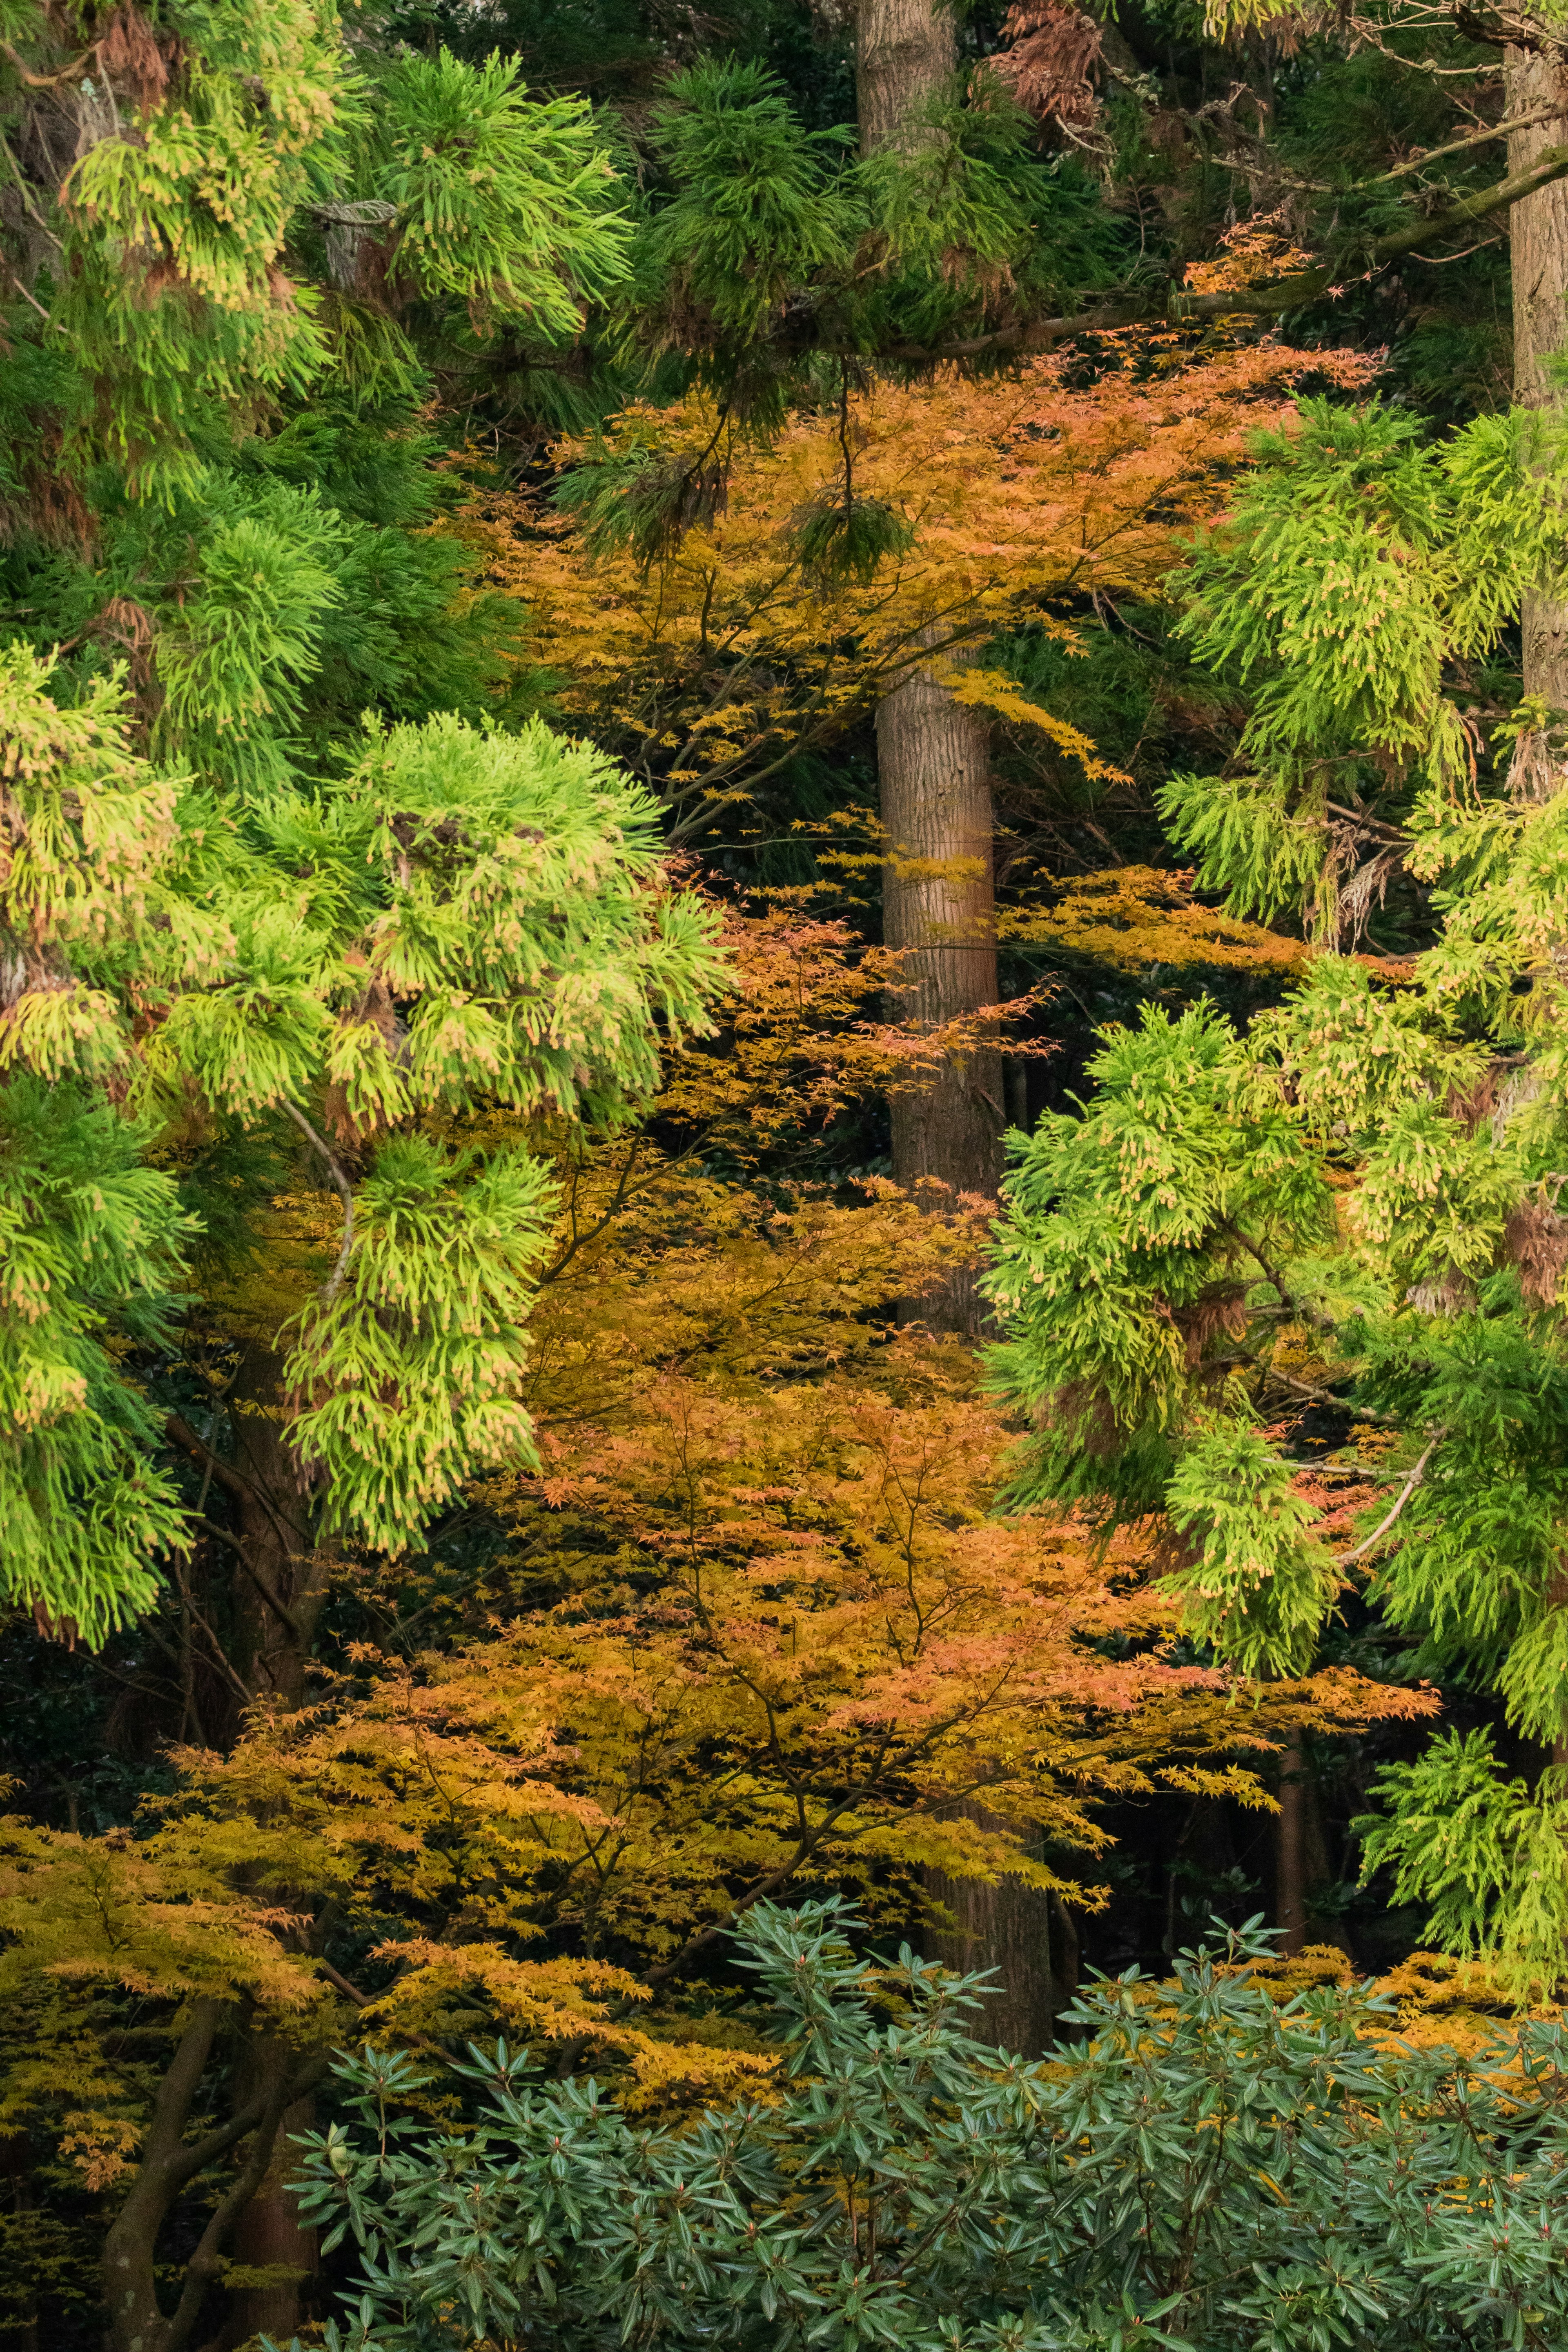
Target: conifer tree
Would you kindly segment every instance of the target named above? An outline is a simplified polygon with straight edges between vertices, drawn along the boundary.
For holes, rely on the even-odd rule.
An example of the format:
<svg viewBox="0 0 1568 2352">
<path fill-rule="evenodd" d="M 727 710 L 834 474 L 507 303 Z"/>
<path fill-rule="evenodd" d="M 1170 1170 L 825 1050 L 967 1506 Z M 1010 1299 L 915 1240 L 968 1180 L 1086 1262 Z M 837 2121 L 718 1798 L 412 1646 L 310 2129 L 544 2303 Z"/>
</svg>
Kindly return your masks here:
<svg viewBox="0 0 1568 2352">
<path fill-rule="evenodd" d="M 1490 1695 L 1513 1747 L 1506 1759 L 1488 1727 L 1441 1731 L 1415 1761 L 1391 1769 L 1365 1829 L 1367 1868 L 1388 1865 L 1397 1899 L 1425 1902 L 1435 1945 L 1500 1958 L 1518 1982 L 1549 1986 L 1563 1973 L 1568 1926 L 1568 1609 L 1563 1583 L 1561 1074 L 1559 836 L 1568 802 L 1531 704 L 1486 715 L 1477 677 L 1530 596 L 1555 597 L 1568 568 L 1560 465 L 1546 472 L 1531 420 L 1503 414 L 1433 445 L 1398 411 L 1309 404 L 1300 432 L 1267 442 L 1259 468 L 1187 569 L 1187 633 L 1250 704 L 1237 775 L 1176 778 L 1164 799 L 1173 835 L 1234 911 L 1299 916 L 1315 947 L 1305 981 L 1243 1038 L 1211 1007 L 1107 1036 L 1084 1114 L 1052 1118 L 1017 1158 L 992 1290 L 1009 1322 L 999 1377 L 1038 1425 L 1019 1463 L 1018 1496 L 1083 1496 L 1115 1517 L 1162 1513 L 1193 1633 L 1253 1673 L 1300 1671 L 1350 1581 L 1362 1580 L 1417 1672 Z M 1305 1406 L 1336 1415 L 1352 1441 L 1321 1475 L 1359 1507 L 1331 1511 L 1296 1427 Z M 1405 960 L 1355 951 L 1392 888 L 1431 942 Z"/>
</svg>

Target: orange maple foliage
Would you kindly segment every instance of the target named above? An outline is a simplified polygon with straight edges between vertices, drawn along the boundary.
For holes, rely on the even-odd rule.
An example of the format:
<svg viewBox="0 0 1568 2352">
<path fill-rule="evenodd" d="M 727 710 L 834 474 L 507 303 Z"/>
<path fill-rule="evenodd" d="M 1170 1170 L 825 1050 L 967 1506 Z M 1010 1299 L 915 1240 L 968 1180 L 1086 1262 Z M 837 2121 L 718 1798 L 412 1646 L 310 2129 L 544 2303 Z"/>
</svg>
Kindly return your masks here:
<svg viewBox="0 0 1568 2352">
<path fill-rule="evenodd" d="M 979 1396 L 968 1351 L 896 1323 L 894 1307 L 979 1236 L 978 1219 L 930 1220 L 888 1185 L 822 1181 L 823 1133 L 857 1098 L 908 1070 L 909 1040 L 876 1016 L 881 964 L 789 899 L 735 923 L 737 988 L 716 1041 L 673 1055 L 647 1130 L 562 1144 L 558 1244 L 533 1316 L 529 1388 L 544 1466 L 474 1489 L 466 1508 L 501 1534 L 489 1550 L 449 1528 L 426 1560 L 342 1559 L 334 1605 L 361 1628 L 301 1709 L 256 1707 L 230 1754 L 179 1749 L 175 1786 L 132 1833 L 82 1836 L 14 1821 L 0 1829 L 0 1990 L 20 2028 L 0 2078 L 0 2115 L 44 2130 L 90 2194 L 137 2194 L 177 2053 L 204 2030 L 237 2082 L 265 2045 L 308 2084 L 349 2038 L 416 2042 L 427 2052 L 500 2031 L 570 2064 L 582 2058 L 648 2114 L 759 2084 L 773 2062 L 716 1991 L 724 1923 L 761 1895 L 844 1885 L 888 1928 L 918 1921 L 931 1881 L 1014 1879 L 1097 1905 L 1110 1801 L 1178 1790 L 1270 1806 L 1262 1775 L 1291 1731 L 1346 1729 L 1427 1702 L 1341 1673 L 1251 1691 L 1188 1659 L 1139 1538 L 1100 1549 L 1075 1522 L 994 1513 L 1009 1428 Z M 277 1214 L 307 1282 L 331 1244 L 323 1195 L 284 1198 Z M 251 1296 L 234 1310 L 249 1328 L 267 1303 Z"/>
<path fill-rule="evenodd" d="M 602 466 L 635 497 L 638 483 L 683 465 L 724 463 L 724 494 L 712 510 L 650 555 L 614 530 L 610 509 L 563 511 L 529 492 L 478 493 L 452 526 L 480 552 L 490 578 L 530 607 L 532 654 L 558 675 L 560 705 L 659 790 L 673 808 L 675 837 L 699 833 L 717 811 L 801 747 L 820 741 L 886 695 L 919 662 L 962 656 L 1006 625 L 1029 616 L 1070 639 L 1070 625 L 1051 608 L 1096 590 L 1149 594 L 1175 561 L 1179 533 L 1215 511 L 1224 478 L 1258 427 L 1288 425 L 1289 387 L 1310 375 L 1349 388 L 1366 381 L 1372 363 L 1350 352 L 1302 352 L 1268 340 L 1163 370 L 1159 347 L 1143 339 L 1085 389 L 1065 358 L 1032 359 L 1012 375 L 979 382 L 950 373 L 911 384 L 877 383 L 837 407 L 798 416 L 764 447 L 742 438 L 699 396 L 669 408 L 634 404 L 611 422 L 600 442 L 564 442 L 554 454 L 563 468 Z M 805 525 L 855 501 L 875 508 L 893 532 L 885 553 L 862 573 L 813 571 Z M 1026 720 L 1090 765 L 1094 747 L 998 673 L 970 666 L 952 674 L 960 698 Z"/>
</svg>

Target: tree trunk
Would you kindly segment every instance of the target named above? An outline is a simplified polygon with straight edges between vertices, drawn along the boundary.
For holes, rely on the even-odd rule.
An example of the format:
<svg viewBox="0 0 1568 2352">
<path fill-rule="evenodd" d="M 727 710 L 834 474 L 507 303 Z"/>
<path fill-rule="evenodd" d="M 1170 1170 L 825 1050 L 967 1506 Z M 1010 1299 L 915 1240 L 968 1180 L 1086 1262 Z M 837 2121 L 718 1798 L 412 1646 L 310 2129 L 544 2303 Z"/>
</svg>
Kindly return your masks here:
<svg viewBox="0 0 1568 2352">
<path fill-rule="evenodd" d="M 1068 1913 L 1049 1893 L 1006 1877 L 993 1885 L 952 1878 L 933 1868 L 923 1873 L 928 1890 L 954 1916 L 955 1928 L 926 1935 L 927 1956 L 958 1970 L 994 1969 L 994 1990 L 965 2027 L 975 2038 L 1029 2058 L 1037 2057 L 1052 2044 L 1056 2015 L 1069 2003 L 1077 1989 L 1077 1937 Z M 972 1800 L 960 1810 L 983 1827 L 1002 1828 L 1005 1823 Z"/>
<path fill-rule="evenodd" d="M 926 101 L 956 69 L 955 21 L 951 10 L 933 5 L 931 0 L 861 0 L 856 15 L 856 80 L 861 154 L 881 146 L 900 143 L 918 131 L 920 114 Z"/>
<path fill-rule="evenodd" d="M 234 2224 L 232 2260 L 248 2268 L 278 2273 L 270 2284 L 233 2289 L 230 2316 L 219 2340 L 224 2347 L 239 2347 L 262 2333 L 286 2344 L 300 2326 L 301 2287 L 317 2271 L 317 2232 L 300 2222 L 297 2200 L 286 2191 L 286 2182 L 298 2167 L 300 2153 L 292 2138 L 311 2129 L 315 2120 L 315 2098 L 309 2095 L 284 2108 L 265 2174 Z M 299 2065 L 299 2053 L 277 2036 L 258 2035 L 252 2043 L 241 2075 L 243 2098 L 265 2097 L 271 2107 L 285 2094 Z"/>
<path fill-rule="evenodd" d="M 1307 1761 L 1300 1732 L 1291 1732 L 1287 1737 L 1281 1759 L 1279 1792 L 1279 1811 L 1276 1824 L 1276 1924 L 1282 1931 L 1282 1948 L 1288 1955 L 1300 1955 L 1306 1942 L 1305 1810 Z"/>
<path fill-rule="evenodd" d="M 1511 205 L 1510 220 L 1514 345 L 1513 383 L 1515 404 L 1532 411 L 1561 413 L 1564 391 L 1549 379 L 1546 362 L 1568 343 L 1568 181 L 1557 180 Z M 1504 55 L 1504 114 L 1510 119 L 1547 104 L 1561 104 L 1561 114 L 1510 134 L 1507 160 L 1510 175 L 1528 169 L 1544 149 L 1568 143 L 1568 64 L 1553 52 L 1509 48 Z M 1522 615 L 1524 695 L 1539 698 L 1556 712 L 1568 712 L 1568 605 L 1545 595 L 1526 596 Z"/>
<path fill-rule="evenodd" d="M 889 859 L 884 869 L 884 940 L 905 956 L 905 1014 L 931 1028 L 997 1002 L 991 790 L 984 724 L 921 671 L 915 673 L 879 706 L 876 719 L 882 819 Z M 900 1185 L 930 1186 L 921 1204 L 938 1213 L 962 1192 L 994 1195 L 1000 1174 L 1004 1080 L 1001 1051 L 994 1042 L 950 1055 L 933 1078 L 894 1097 L 891 1110 L 893 1172 Z M 926 1298 L 906 1302 L 906 1313 L 959 1331 L 977 1329 L 982 1310 L 972 1275 L 963 1271 Z"/>
<path fill-rule="evenodd" d="M 993 818 L 986 729 L 976 713 L 960 707 L 929 675 L 918 670 L 883 701 L 876 716 L 882 821 L 891 857 L 884 874 L 884 942 L 907 952 L 913 990 L 908 1007 L 925 1025 L 942 1025 L 997 999 L 993 870 Z M 929 1178 L 947 1192 L 931 1192 L 923 1205 L 938 1210 L 960 1192 L 994 1195 L 1000 1172 L 1000 1135 L 1004 1123 L 1002 1056 L 994 1046 L 952 1059 L 927 1090 L 899 1097 L 893 1108 L 892 1160 L 895 1181 L 911 1189 Z M 862 152 L 920 142 L 922 109 L 956 70 L 954 16 L 932 0 L 861 0 L 857 16 L 857 92 Z M 905 1316 L 968 1333 L 977 1330 L 981 1314 L 972 1278 L 962 1276 L 932 1296 L 905 1303 Z M 900 875 L 902 859 L 914 859 L 936 872 Z"/>
<path fill-rule="evenodd" d="M 230 1422 L 240 1483 L 232 1486 L 240 1552 L 233 1561 L 237 1671 L 258 1697 L 273 1697 L 290 1709 L 303 1703 L 307 1668 L 325 1586 L 326 1564 L 311 1538 L 308 1511 L 287 1442 L 288 1421 L 283 1407 L 282 1359 L 261 1344 L 247 1345 L 230 1394 Z"/>
</svg>

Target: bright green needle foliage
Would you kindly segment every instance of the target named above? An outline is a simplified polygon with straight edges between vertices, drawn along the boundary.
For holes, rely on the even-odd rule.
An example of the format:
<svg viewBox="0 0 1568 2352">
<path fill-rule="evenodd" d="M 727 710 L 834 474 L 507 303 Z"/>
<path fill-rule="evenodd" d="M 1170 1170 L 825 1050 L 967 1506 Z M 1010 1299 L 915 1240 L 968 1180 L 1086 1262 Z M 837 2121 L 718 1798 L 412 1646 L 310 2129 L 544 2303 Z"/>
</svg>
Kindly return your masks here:
<svg viewBox="0 0 1568 2352">
<path fill-rule="evenodd" d="M 1023 1448 L 1014 1492 L 1019 1501 L 1111 1493 L 1133 1514 L 1158 1502 L 1173 1459 L 1172 1449 L 1205 1386 L 1218 1399 L 1226 1395 L 1226 1368 L 1213 1363 L 1213 1334 L 1236 1322 L 1252 1287 L 1274 1297 L 1260 1264 L 1320 1241 L 1329 1230 L 1329 1195 L 1297 1118 L 1222 1019 L 1202 1005 L 1175 1020 L 1151 1007 L 1139 1031 L 1113 1033 L 1089 1069 L 1098 1089 L 1088 1116 L 1046 1118 L 1018 1148 L 988 1290 L 1005 1318 L 1008 1341 L 995 1355 L 996 1376 L 1041 1429 Z"/>
<path fill-rule="evenodd" d="M 3 1209 L 10 1246 L 0 1337 L 0 1475 L 26 1503 L 5 1555 L 10 1593 L 93 1639 L 150 1595 L 151 1555 L 180 1538 L 169 1488 L 147 1460 L 153 1418 L 117 1381 L 100 1328 L 147 1342 L 163 1329 L 190 1231 L 173 1176 L 137 1163 L 155 1124 L 170 1119 L 215 1141 L 280 1112 L 301 1128 L 345 1197 L 349 1180 L 314 1126 L 319 1118 L 368 1171 L 324 1289 L 297 1328 L 289 1370 L 298 1412 L 292 1440 L 327 1528 L 400 1550 L 460 1478 L 483 1465 L 531 1461 L 530 1424 L 518 1401 L 528 1279 L 549 1202 L 542 1171 L 523 1154 L 452 1155 L 406 1131 L 419 1115 L 485 1105 L 614 1123 L 644 1097 L 657 1077 L 657 1037 L 698 1026 L 720 975 L 711 916 L 660 885 L 654 806 L 600 754 L 533 726 L 519 736 L 476 730 L 454 716 L 370 737 L 353 772 L 331 793 L 281 793 L 234 809 L 160 774 L 132 751 L 119 693 L 104 682 L 77 709 L 57 705 L 49 666 L 20 648 L 0 659 L 0 728 L 8 749 L 0 790 L 0 1044 Z M 36 1115 L 44 1083 L 58 1087 L 49 1120 Z"/>
<path fill-rule="evenodd" d="M 434 56 L 404 55 L 382 76 L 361 177 L 373 199 L 391 207 L 389 244 L 381 266 L 393 283 L 405 274 L 426 301 L 460 300 L 478 327 L 495 317 L 526 321 L 544 341 L 572 339 L 581 323 L 584 301 L 603 297 L 625 275 L 630 230 L 610 163 L 593 139 L 585 104 L 575 100 L 531 100 L 518 84 L 513 67 L 498 53 L 475 68 L 439 50 Z"/>
<path fill-rule="evenodd" d="M 0 1086 L 0 1602 L 31 1609 L 46 1629 L 70 1624 L 92 1645 L 152 1603 L 156 1588 L 153 1556 L 180 1543 L 184 1521 L 172 1481 L 152 1458 L 159 1434 L 157 1417 L 116 1368 L 115 1349 L 165 1342 L 179 1301 L 171 1295 L 191 1233 L 171 1185 L 138 1160 L 142 1137 L 129 1121 L 81 1087 L 26 1077 Z"/>
<path fill-rule="evenodd" d="M 1503 1770 L 1486 1731 L 1438 1738 L 1415 1764 L 1388 1767 L 1373 1786 L 1390 1810 L 1363 1821 L 1368 1866 L 1393 1866 L 1395 1901 L 1421 1903 L 1428 1911 L 1425 1933 L 1444 1951 L 1469 1954 L 1505 1950 L 1521 1984 L 1535 1992 L 1550 1991 L 1562 1969 L 1562 1922 L 1568 1910 L 1568 1769 L 1554 1766 L 1533 1787 Z"/>
<path fill-rule="evenodd" d="M 639 270 L 662 308 L 668 339 L 679 348 L 678 321 L 691 312 L 727 341 L 740 345 L 755 337 L 783 303 L 823 269 L 847 270 L 864 216 L 847 174 L 837 173 L 849 132 L 803 132 L 775 77 L 758 65 L 705 60 L 673 79 L 653 118 L 652 137 L 672 183 L 671 199 L 653 216 L 639 243 Z"/>
<path fill-rule="evenodd" d="M 1162 797 L 1177 844 L 1198 860 L 1201 886 L 1226 891 L 1234 913 L 1303 908 L 1311 936 L 1332 945 L 1342 928 L 1356 930 L 1367 909 L 1353 896 L 1342 915 L 1341 846 L 1346 802 L 1374 803 L 1391 772 L 1426 795 L 1426 823 L 1441 824 L 1451 796 L 1470 776 L 1475 746 L 1454 695 L 1450 664 L 1478 660 L 1492 649 L 1526 591 L 1561 573 L 1568 548 L 1562 475 L 1527 467 L 1535 423 L 1506 414 L 1479 418 L 1444 444 L 1423 444 L 1419 421 L 1374 403 L 1360 413 L 1323 401 L 1303 403 L 1300 432 L 1258 436 L 1258 460 L 1224 524 L 1198 545 L 1184 580 L 1189 601 L 1182 629 L 1199 657 L 1247 688 L 1251 710 L 1239 750 L 1252 771 L 1227 781 L 1178 776 Z"/>
<path fill-rule="evenodd" d="M 1527 419 L 1489 418 L 1431 447 L 1406 416 L 1308 404 L 1298 433 L 1263 440 L 1224 526 L 1192 556 L 1186 634 L 1249 704 L 1241 776 L 1178 779 L 1165 803 L 1175 836 L 1236 909 L 1290 910 L 1322 950 L 1351 948 L 1391 890 L 1431 944 L 1398 962 L 1326 950 L 1308 960 L 1306 980 L 1243 1038 L 1209 1013 L 1109 1044 L 1084 1117 L 1047 1123 L 1011 1179 L 992 1292 L 1008 1317 L 998 1375 L 1041 1426 L 1022 1452 L 1020 1496 L 1081 1495 L 1108 1511 L 1164 1513 L 1193 1633 L 1255 1673 L 1303 1661 L 1352 1570 L 1415 1673 L 1486 1693 L 1536 1767 L 1507 1774 L 1482 1737 L 1447 1739 L 1381 1783 L 1390 1811 L 1367 1835 L 1367 1867 L 1390 1866 L 1397 1898 L 1426 1904 L 1434 1937 L 1501 1958 L 1521 1988 L 1564 1974 L 1568 1920 L 1563 1759 L 1568 1753 L 1568 1027 L 1562 971 L 1568 921 L 1568 784 L 1560 714 L 1525 708 L 1489 741 L 1466 706 L 1527 591 L 1560 592 L 1565 562 L 1563 457 Z M 1312 1477 L 1297 1432 L 1304 1405 L 1381 1428 L 1388 1449 Z"/>
<path fill-rule="evenodd" d="M 1291 1467 L 1258 1431 L 1222 1423 L 1194 1438 L 1177 1461 L 1165 1497 L 1173 1526 L 1197 1556 L 1193 1566 L 1166 1579 L 1167 1587 L 1186 1601 L 1185 1619 L 1192 1632 L 1249 1675 L 1301 1675 L 1310 1669 L 1327 1608 L 1338 1587 L 1331 1553 L 1314 1532 L 1319 1512 L 1293 1486 Z"/>
<path fill-rule="evenodd" d="M 305 393 L 334 367 L 384 395 L 415 389 L 420 371 L 411 333 L 416 310 L 442 330 L 484 335 L 504 321 L 543 350 L 576 334 L 585 306 L 626 276 L 630 225 L 583 100 L 532 100 L 500 58 L 472 67 L 445 53 L 400 58 L 368 77 L 358 67 L 331 0 L 258 0 L 255 7 L 174 1 L 148 16 L 128 1 L 106 24 L 90 9 L 18 8 L 0 72 L 0 166 L 51 257 L 16 325 L 58 373 L 59 426 L 68 464 L 109 460 L 141 496 L 189 490 L 214 419 Z"/>
<path fill-rule="evenodd" d="M 1561 2026 L 1529 2026 L 1472 2060 L 1377 2047 L 1392 2021 L 1364 1992 L 1312 1992 L 1282 2008 L 1250 1974 L 1260 1948 L 1243 1931 L 1215 1951 L 1182 1956 L 1173 1984 L 1102 1980 L 1067 2016 L 1080 2038 L 1028 2065 L 969 2037 L 984 1979 L 952 1977 L 902 1950 L 896 1964 L 858 1963 L 843 1938 L 853 1916 L 835 1901 L 784 1914 L 762 1905 L 736 1934 L 741 1958 L 773 2000 L 781 2057 L 775 2098 L 707 2111 L 678 2130 L 641 2131 L 592 2083 L 550 2084 L 505 2047 L 473 2053 L 471 2123 L 432 2123 L 419 2108 L 420 2069 L 405 2053 L 371 2053 L 340 2067 L 355 2120 L 306 2140 L 304 2210 L 362 2250 L 353 2317 L 327 2336 L 335 2352 L 448 2352 L 523 2339 L 548 2352 L 593 2352 L 616 2342 L 780 2352 L 879 2347 L 904 2352 L 1119 2352 L 1146 2342 L 1177 2352 L 1548 2352 L 1568 2326 L 1568 2290 L 1552 2226 L 1568 2180 L 1568 2076 Z"/>
<path fill-rule="evenodd" d="M 390 1552 L 401 1552 L 476 1465 L 535 1463 L 531 1417 L 519 1401 L 526 1353 L 524 1325 L 531 1293 L 529 1278 L 548 1244 L 552 1193 L 543 1165 L 521 1152 L 498 1153 L 479 1166 L 412 1136 L 385 1145 L 360 1193 L 353 1245 L 340 1288 L 306 1308 L 287 1370 L 295 1392 L 307 1402 L 292 1433 L 302 1467 L 326 1486 L 326 1523 Z"/>
</svg>

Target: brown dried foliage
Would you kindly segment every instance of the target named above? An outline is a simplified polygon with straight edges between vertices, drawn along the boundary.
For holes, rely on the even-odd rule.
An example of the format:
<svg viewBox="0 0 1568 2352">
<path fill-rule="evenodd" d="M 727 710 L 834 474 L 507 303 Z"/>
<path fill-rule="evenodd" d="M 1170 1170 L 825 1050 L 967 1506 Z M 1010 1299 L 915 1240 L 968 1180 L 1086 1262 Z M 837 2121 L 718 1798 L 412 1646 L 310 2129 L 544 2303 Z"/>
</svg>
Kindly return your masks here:
<svg viewBox="0 0 1568 2352">
<path fill-rule="evenodd" d="M 1519 1270 L 1522 1292 L 1527 1302 L 1546 1308 L 1557 1303 L 1565 1268 L 1568 1265 L 1568 1222 L 1546 1200 L 1522 1200 L 1505 1226 L 1504 1245 L 1507 1257 Z"/>
<path fill-rule="evenodd" d="M 1016 0 L 1003 21 L 1002 33 L 1009 46 L 994 58 L 994 68 L 1026 110 L 1041 121 L 1054 121 L 1065 127 L 1085 129 L 1092 122 L 1097 106 L 1092 77 L 1101 55 L 1101 30 L 1090 18 L 1058 0 Z"/>
</svg>

